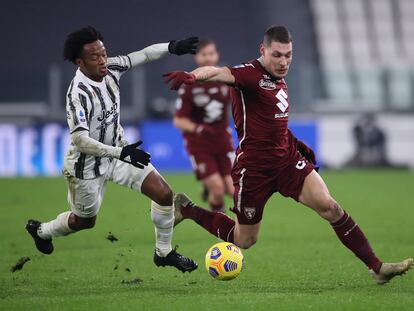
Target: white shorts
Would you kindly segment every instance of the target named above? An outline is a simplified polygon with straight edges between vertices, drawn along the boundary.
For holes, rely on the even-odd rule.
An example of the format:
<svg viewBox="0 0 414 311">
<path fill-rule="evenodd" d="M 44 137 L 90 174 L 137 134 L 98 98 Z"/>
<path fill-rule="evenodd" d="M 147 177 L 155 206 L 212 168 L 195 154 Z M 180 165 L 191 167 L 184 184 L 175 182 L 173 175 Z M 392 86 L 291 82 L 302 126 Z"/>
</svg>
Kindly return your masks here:
<svg viewBox="0 0 414 311">
<path fill-rule="evenodd" d="M 155 169 L 150 162 L 144 169 L 135 168 L 134 166 L 116 159 L 114 159 L 108 168 L 107 172 L 101 176 L 93 179 L 80 179 L 71 175 L 66 171 L 63 172 L 68 185 L 68 202 L 73 213 L 78 216 L 84 218 L 88 218 L 96 216 L 98 214 L 106 188 L 106 184 L 108 180 L 120 185 L 130 188 L 141 193 L 141 186 L 148 174 L 155 170 Z"/>
</svg>

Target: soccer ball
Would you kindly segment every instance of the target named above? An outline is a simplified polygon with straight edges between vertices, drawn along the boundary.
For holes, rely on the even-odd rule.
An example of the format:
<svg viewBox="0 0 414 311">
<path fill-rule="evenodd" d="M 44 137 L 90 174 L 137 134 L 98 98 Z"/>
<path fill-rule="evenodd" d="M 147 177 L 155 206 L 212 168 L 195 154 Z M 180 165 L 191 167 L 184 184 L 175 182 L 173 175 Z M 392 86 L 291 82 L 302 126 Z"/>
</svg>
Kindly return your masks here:
<svg viewBox="0 0 414 311">
<path fill-rule="evenodd" d="M 230 280 L 235 278 L 239 275 L 242 270 L 244 266 L 244 259 L 243 255 L 241 251 L 238 247 L 231 243 L 225 242 L 221 242 L 212 246 L 207 252 L 205 260 L 206 268 L 210 275 L 214 278 L 220 280 Z"/>
</svg>

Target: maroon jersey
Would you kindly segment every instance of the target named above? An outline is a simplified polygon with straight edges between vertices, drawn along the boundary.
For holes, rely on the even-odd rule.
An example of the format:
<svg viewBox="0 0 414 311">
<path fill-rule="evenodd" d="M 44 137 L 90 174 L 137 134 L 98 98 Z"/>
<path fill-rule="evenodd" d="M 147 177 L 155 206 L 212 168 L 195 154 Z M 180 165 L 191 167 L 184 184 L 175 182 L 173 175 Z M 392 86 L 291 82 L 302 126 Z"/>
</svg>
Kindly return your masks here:
<svg viewBox="0 0 414 311">
<path fill-rule="evenodd" d="M 190 85 L 183 85 L 179 90 L 179 97 L 177 100 L 175 116 L 180 117 L 184 117 L 189 119 L 194 123 L 208 126 L 213 130 L 211 134 L 207 135 L 199 135 L 192 133 L 183 133 L 187 149 L 191 155 L 200 152 L 207 152 L 212 153 L 223 152 L 225 153 L 233 150 L 233 143 L 228 122 L 228 112 L 231 102 L 230 87 L 223 84 L 212 82 Z"/>
<path fill-rule="evenodd" d="M 288 165 L 297 152 L 296 146 L 293 142 L 293 137 L 288 129 L 289 100 L 287 86 L 284 79 L 278 80 L 268 73 L 263 67 L 257 59 L 229 69 L 235 78 L 235 88 L 232 93 L 233 97 L 233 114 L 239 141 L 239 145 L 237 149 L 235 166 L 239 168 L 247 168 L 251 170 L 260 170 L 277 169 Z"/>
</svg>

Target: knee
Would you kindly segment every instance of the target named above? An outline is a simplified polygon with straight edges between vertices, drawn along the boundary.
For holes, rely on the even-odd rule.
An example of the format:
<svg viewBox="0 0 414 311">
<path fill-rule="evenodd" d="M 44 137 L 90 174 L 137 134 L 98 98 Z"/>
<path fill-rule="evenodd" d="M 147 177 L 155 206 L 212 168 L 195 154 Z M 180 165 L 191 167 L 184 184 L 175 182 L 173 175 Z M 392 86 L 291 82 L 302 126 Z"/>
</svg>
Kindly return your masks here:
<svg viewBox="0 0 414 311">
<path fill-rule="evenodd" d="M 250 236 L 246 238 L 245 238 L 240 241 L 237 241 L 237 243 L 235 243 L 235 245 L 243 249 L 248 249 L 254 245 L 257 241 L 257 236 Z"/>
<path fill-rule="evenodd" d="M 210 186 L 209 190 L 211 194 L 212 195 L 216 198 L 220 198 L 224 197 L 225 193 L 225 187 L 223 183 L 217 182 Z"/>
<path fill-rule="evenodd" d="M 173 194 L 172 190 L 169 186 L 165 185 L 165 186 L 161 188 L 158 194 L 156 199 L 154 201 L 160 205 L 163 206 L 168 206 L 173 204 Z"/>
<path fill-rule="evenodd" d="M 330 222 L 334 222 L 336 221 L 342 216 L 343 212 L 342 208 L 339 205 L 333 198 L 329 197 L 329 198 L 323 201 L 319 210 L 319 215 L 323 218 Z"/>
</svg>

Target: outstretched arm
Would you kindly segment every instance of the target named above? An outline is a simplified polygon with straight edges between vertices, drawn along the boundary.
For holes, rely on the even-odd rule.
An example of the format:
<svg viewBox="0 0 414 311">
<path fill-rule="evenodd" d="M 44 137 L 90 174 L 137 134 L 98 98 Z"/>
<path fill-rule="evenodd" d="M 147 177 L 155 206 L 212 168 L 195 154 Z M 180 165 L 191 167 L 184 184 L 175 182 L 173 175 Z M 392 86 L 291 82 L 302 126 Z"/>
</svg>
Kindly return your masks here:
<svg viewBox="0 0 414 311">
<path fill-rule="evenodd" d="M 196 81 L 201 82 L 218 82 L 227 84 L 232 85 L 234 85 L 235 81 L 235 79 L 230 70 L 228 67 L 221 67 L 207 66 L 203 66 L 205 67 L 200 67 L 192 71 L 191 74 L 194 74 L 195 78 Z"/>
<path fill-rule="evenodd" d="M 129 54 L 128 55 L 131 61 L 131 67 L 138 65 L 147 63 L 164 57 L 169 53 L 178 55 L 191 54 L 195 54 L 197 47 L 198 41 L 199 41 L 197 37 L 192 37 L 182 40 L 174 40 L 167 43 L 162 43 L 154 44 L 143 49 Z"/>
<path fill-rule="evenodd" d="M 141 50 L 128 54 L 128 56 L 131 62 L 131 67 L 132 67 L 150 62 L 165 57 L 168 53 L 169 55 L 169 51 L 168 49 L 169 43 L 157 43 L 159 44 L 154 44 L 147 47 Z"/>
<path fill-rule="evenodd" d="M 171 81 L 170 89 L 174 90 L 178 90 L 182 84 L 192 84 L 196 82 L 217 82 L 224 83 L 230 85 L 235 85 L 235 78 L 231 72 L 229 68 L 225 67 L 203 66 L 205 67 L 200 67 L 192 71 L 193 72 L 177 71 L 171 72 L 163 75 L 165 78 L 165 83 L 170 83 Z"/>
</svg>

